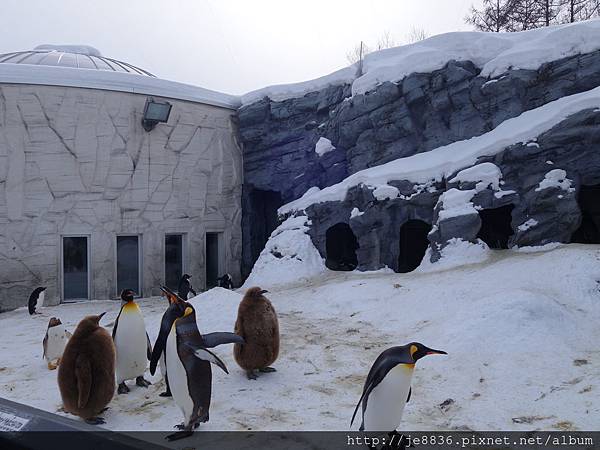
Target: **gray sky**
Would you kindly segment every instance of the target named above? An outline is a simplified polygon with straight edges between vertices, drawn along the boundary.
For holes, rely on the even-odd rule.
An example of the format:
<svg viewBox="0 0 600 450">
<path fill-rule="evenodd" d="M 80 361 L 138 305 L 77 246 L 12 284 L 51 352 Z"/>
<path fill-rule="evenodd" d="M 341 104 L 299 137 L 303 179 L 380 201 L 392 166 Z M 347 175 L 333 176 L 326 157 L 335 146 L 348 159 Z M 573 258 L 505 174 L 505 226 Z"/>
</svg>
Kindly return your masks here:
<svg viewBox="0 0 600 450">
<path fill-rule="evenodd" d="M 431 35 L 452 31 L 472 29 L 463 20 L 471 4 L 481 4 L 479 0 L 191 0 L 1 0 L 0 53 L 30 49 L 42 43 L 92 45 L 100 50 L 103 55 L 128 62 L 150 71 L 162 78 L 185 82 L 229 93 L 238 94 L 273 84 L 301 81 L 321 76 L 347 65 L 346 54 L 354 45 L 362 40 L 373 46 L 384 32 L 388 31 L 398 44 L 403 43 L 412 27 L 422 28 Z"/>
</svg>

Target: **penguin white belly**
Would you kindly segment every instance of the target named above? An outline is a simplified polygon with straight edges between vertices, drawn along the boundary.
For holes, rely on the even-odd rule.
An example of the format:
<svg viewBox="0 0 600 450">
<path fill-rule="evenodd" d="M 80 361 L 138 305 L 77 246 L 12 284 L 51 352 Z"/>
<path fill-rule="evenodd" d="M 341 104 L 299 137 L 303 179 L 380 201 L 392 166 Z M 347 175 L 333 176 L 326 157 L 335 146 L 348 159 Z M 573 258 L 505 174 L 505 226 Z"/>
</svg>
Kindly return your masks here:
<svg viewBox="0 0 600 450">
<path fill-rule="evenodd" d="M 400 424 L 407 398 L 409 393 L 414 367 L 403 364 L 398 364 L 386 374 L 384 378 L 371 392 L 368 397 L 367 408 L 364 414 L 364 423 L 365 431 L 373 431 L 390 432 L 395 430 Z"/>
<path fill-rule="evenodd" d="M 175 327 L 173 325 L 167 340 L 165 352 L 166 367 L 168 372 L 169 382 L 170 387 L 173 398 L 181 410 L 184 416 L 184 424 L 188 424 L 193 411 L 193 402 L 188 389 L 188 377 L 184 366 L 179 357 L 177 350 L 177 343 Z"/>
<path fill-rule="evenodd" d="M 117 383 L 144 375 L 147 365 L 147 342 L 146 331 L 143 317 L 139 308 L 135 305 L 125 305 L 119 318 L 115 338 L 116 354 L 117 358 L 116 371 Z"/>
<path fill-rule="evenodd" d="M 62 357 L 67 340 L 67 334 L 65 329 L 60 326 L 56 326 L 49 328 L 47 333 L 48 337 L 46 347 L 46 351 L 45 356 L 47 361 L 50 362 Z"/>
<path fill-rule="evenodd" d="M 42 291 L 38 296 L 37 305 L 35 306 L 40 307 L 44 307 L 45 297 L 45 291 Z"/>
<path fill-rule="evenodd" d="M 161 374 L 164 380 L 165 377 L 166 379 L 166 365 L 165 352 L 163 351 L 159 360 L 159 365 Z"/>
</svg>

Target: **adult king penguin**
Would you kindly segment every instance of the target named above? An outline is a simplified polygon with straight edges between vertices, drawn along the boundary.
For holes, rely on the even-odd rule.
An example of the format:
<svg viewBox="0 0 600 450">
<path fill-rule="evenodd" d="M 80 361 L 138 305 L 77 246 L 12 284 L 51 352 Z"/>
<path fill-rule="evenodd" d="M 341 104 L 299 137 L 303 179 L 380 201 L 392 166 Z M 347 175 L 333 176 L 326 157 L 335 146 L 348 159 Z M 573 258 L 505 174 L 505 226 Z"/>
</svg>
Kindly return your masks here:
<svg viewBox="0 0 600 450">
<path fill-rule="evenodd" d="M 222 344 L 244 342 L 240 337 L 232 333 L 212 333 L 205 335 L 201 335 L 197 327 L 195 311 L 192 305 L 187 302 L 182 302 L 184 307 L 183 311 L 179 308 L 173 308 L 170 315 L 164 316 L 158 338 L 153 350 L 150 367 L 153 374 L 160 356 L 164 351 L 168 376 L 173 398 L 183 413 L 184 422 L 176 427 L 183 430 L 166 436 L 168 440 L 175 440 L 190 436 L 198 425 L 209 420 L 209 411 L 211 398 L 212 378 L 211 363 L 215 364 L 228 374 L 227 368 L 224 363 L 208 349 Z"/>
<path fill-rule="evenodd" d="M 159 341 L 164 340 L 166 341 L 170 327 L 175 320 L 183 315 L 185 308 L 185 302 L 175 293 L 165 286 L 161 286 L 162 291 L 168 299 L 169 305 L 167 309 L 162 316 L 160 332 L 155 342 L 154 347 L 155 351 L 159 351 L 156 349 L 164 348 L 164 341 L 162 345 L 158 345 Z M 172 397 L 168 377 L 165 356 L 165 352 L 164 350 L 159 354 L 158 363 L 162 375 L 165 381 L 166 387 L 165 392 L 160 393 L 159 396 L 166 397 Z M 151 358 L 150 371 L 152 375 L 155 373 L 157 361 Z"/>
<path fill-rule="evenodd" d="M 359 407 L 362 403 L 362 419 L 360 431 L 394 432 L 400 424 L 405 404 L 409 401 L 411 394 L 411 382 L 416 361 L 427 355 L 438 354 L 447 354 L 446 352 L 429 348 L 419 343 L 413 342 L 406 345 L 392 347 L 382 352 L 375 361 L 370 370 L 366 379 L 361 397 L 354 411 L 351 422 L 352 425 Z"/>
<path fill-rule="evenodd" d="M 117 357 L 116 372 L 119 395 L 131 391 L 124 381 L 135 378 L 137 386 L 148 387 L 151 383 L 145 380 L 143 376 L 152 353 L 151 345 L 145 327 L 144 319 L 141 311 L 134 299 L 135 292 L 130 289 L 124 289 L 120 295 L 123 302 L 118 316 L 114 324 L 112 335 L 115 344 Z"/>
<path fill-rule="evenodd" d="M 44 305 L 45 293 L 46 287 L 37 287 L 30 295 L 28 302 L 28 310 L 30 315 L 39 314 L 36 310 L 36 306 L 43 307 Z"/>
<path fill-rule="evenodd" d="M 59 366 L 57 379 L 65 411 L 83 418 L 89 424 L 103 424 L 105 420 L 97 416 L 107 408 L 106 407 L 114 395 L 115 387 L 115 347 L 110 335 L 99 323 L 105 313 L 95 316 L 86 316 L 78 325 L 66 346 Z"/>
</svg>

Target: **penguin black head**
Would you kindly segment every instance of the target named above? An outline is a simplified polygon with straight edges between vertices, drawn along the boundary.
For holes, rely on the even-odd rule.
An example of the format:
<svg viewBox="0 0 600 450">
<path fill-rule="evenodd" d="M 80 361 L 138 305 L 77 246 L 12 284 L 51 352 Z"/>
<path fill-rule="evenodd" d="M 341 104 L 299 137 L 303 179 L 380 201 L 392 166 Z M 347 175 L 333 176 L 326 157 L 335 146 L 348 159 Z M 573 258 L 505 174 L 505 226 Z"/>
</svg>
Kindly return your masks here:
<svg viewBox="0 0 600 450">
<path fill-rule="evenodd" d="M 49 321 L 48 329 L 49 328 L 56 326 L 63 324 L 62 323 L 60 319 L 55 317 L 52 317 Z"/>
<path fill-rule="evenodd" d="M 133 290 L 129 289 L 124 289 L 121 293 L 121 299 L 126 302 L 133 301 L 136 293 Z"/>
<path fill-rule="evenodd" d="M 184 274 L 182 277 L 182 279 L 189 280 L 187 279 L 191 278 L 191 275 L 187 274 Z"/>
<path fill-rule="evenodd" d="M 447 355 L 446 351 L 432 349 L 420 343 L 416 342 L 412 342 L 406 346 L 414 362 L 428 355 L 441 354 Z"/>
</svg>

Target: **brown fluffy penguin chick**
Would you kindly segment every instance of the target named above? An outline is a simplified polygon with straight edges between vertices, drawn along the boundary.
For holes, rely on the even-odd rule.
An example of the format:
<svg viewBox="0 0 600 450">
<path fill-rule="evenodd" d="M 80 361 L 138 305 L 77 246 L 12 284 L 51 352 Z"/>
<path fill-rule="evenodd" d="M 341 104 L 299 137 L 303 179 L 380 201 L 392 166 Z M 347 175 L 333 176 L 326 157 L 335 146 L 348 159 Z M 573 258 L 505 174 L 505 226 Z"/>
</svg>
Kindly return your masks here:
<svg viewBox="0 0 600 450">
<path fill-rule="evenodd" d="M 106 409 L 114 394 L 116 385 L 115 380 L 115 367 L 116 353 L 111 334 L 98 324 L 105 313 L 95 316 L 87 316 L 80 322 L 66 346 L 58 370 L 58 383 L 65 410 L 70 413 L 79 416 L 90 424 L 103 424 L 105 420 L 97 416 Z"/>
<path fill-rule="evenodd" d="M 269 367 L 277 358 L 279 351 L 279 328 L 276 312 L 272 304 L 263 294 L 269 292 L 258 287 L 251 287 L 246 293 L 239 306 L 237 320 L 235 326 L 235 333 L 244 338 L 245 344 L 234 344 L 234 357 L 239 366 L 246 371 L 248 379 L 256 379 L 255 371 L 266 372 L 274 372 L 275 368 Z"/>
</svg>

